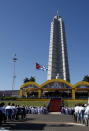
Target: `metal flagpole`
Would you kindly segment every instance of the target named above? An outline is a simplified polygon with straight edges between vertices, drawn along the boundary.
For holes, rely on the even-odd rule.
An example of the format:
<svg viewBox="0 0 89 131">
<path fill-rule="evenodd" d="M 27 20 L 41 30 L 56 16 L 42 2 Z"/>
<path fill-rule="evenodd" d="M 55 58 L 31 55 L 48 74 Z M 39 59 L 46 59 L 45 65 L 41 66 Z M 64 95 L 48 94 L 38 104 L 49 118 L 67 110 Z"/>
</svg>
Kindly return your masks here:
<svg viewBox="0 0 89 131">
<path fill-rule="evenodd" d="M 15 88 L 15 83 L 16 75 L 15 68 L 15 64 L 18 59 L 16 58 L 16 54 L 15 54 L 12 60 L 13 60 L 13 76 L 12 89 L 12 97 L 13 95 L 13 91 Z"/>
</svg>

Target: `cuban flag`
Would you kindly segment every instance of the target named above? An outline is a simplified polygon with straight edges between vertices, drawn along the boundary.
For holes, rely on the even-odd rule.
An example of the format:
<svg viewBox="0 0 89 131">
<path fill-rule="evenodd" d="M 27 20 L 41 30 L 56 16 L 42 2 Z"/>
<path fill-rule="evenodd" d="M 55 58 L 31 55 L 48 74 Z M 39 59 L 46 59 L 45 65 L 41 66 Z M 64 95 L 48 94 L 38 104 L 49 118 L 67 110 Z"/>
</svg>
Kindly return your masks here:
<svg viewBox="0 0 89 131">
<path fill-rule="evenodd" d="M 36 69 L 41 69 L 39 70 L 47 71 L 49 69 L 47 68 L 46 67 L 41 65 L 37 63 L 36 64 Z"/>
</svg>

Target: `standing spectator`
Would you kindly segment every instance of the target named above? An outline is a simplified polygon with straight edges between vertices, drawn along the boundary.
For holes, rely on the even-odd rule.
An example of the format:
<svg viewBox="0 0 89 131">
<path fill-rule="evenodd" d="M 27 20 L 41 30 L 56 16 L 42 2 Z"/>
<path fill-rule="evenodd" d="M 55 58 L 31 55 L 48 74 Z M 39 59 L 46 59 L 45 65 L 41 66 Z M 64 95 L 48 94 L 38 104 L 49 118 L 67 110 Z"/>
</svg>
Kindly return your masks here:
<svg viewBox="0 0 89 131">
<path fill-rule="evenodd" d="M 85 110 L 84 115 L 84 121 L 87 127 L 89 123 L 89 104 L 88 104 Z"/>
<path fill-rule="evenodd" d="M 78 115 L 79 109 L 79 105 L 75 105 L 74 112 L 74 119 L 77 123 L 78 119 Z"/>
<path fill-rule="evenodd" d="M 11 108 L 12 106 L 12 119 L 16 119 L 16 115 L 17 111 L 16 107 L 14 103 L 13 102 Z"/>
<path fill-rule="evenodd" d="M 11 103 L 8 103 L 8 104 L 5 109 L 6 109 L 6 114 L 7 120 L 11 120 L 12 118 L 12 108 Z"/>
<path fill-rule="evenodd" d="M 5 106 L 4 105 L 6 104 L 2 103 L 0 105 L 0 124 L 1 124 L 3 120 L 5 123 L 6 119 L 5 110 Z"/>
</svg>

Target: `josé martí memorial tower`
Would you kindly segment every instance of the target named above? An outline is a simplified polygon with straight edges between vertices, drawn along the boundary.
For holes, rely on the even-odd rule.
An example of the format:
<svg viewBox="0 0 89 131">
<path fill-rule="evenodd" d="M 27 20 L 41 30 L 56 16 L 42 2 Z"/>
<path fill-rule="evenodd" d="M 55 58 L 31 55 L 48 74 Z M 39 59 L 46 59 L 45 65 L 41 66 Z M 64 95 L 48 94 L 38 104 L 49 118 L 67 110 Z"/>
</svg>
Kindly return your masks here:
<svg viewBox="0 0 89 131">
<path fill-rule="evenodd" d="M 64 21 L 63 20 L 58 14 L 57 12 L 57 15 L 54 17 L 52 22 L 51 23 L 50 39 L 49 51 L 48 66 L 48 80 L 58 78 L 65 80 L 69 82 L 70 82 L 69 67 L 68 62 L 68 58 L 67 47 L 65 33 Z"/>
</svg>

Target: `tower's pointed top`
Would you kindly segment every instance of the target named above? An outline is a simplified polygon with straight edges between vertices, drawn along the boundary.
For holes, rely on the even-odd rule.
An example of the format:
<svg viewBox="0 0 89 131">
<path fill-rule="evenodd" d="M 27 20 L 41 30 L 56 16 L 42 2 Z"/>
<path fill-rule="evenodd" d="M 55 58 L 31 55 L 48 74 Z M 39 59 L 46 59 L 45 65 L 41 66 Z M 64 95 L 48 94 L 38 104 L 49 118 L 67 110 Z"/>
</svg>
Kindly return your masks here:
<svg viewBox="0 0 89 131">
<path fill-rule="evenodd" d="M 54 19 L 59 19 L 60 18 L 58 10 L 57 11 L 56 16 L 54 16 Z"/>
<path fill-rule="evenodd" d="M 59 16 L 59 14 L 58 9 L 57 12 L 55 16 L 54 15 L 54 19 L 58 19 L 57 20 L 62 17 Z"/>
<path fill-rule="evenodd" d="M 57 20 L 59 18 L 59 14 L 57 9 Z"/>
<path fill-rule="evenodd" d="M 57 9 L 57 16 L 59 16 L 59 13 Z"/>
</svg>

